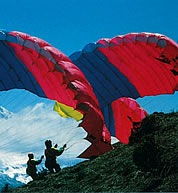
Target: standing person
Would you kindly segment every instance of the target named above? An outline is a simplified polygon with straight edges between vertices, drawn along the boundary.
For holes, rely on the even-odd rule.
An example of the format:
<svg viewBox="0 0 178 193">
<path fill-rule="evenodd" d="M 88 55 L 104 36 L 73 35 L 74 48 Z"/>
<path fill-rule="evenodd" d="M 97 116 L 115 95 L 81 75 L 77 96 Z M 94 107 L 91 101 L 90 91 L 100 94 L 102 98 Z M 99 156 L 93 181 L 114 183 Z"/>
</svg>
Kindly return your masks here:
<svg viewBox="0 0 178 193">
<path fill-rule="evenodd" d="M 29 158 L 27 162 L 27 166 L 26 173 L 30 176 L 31 176 L 33 180 L 34 180 L 38 179 L 39 175 L 37 174 L 37 170 L 36 166 L 40 164 L 42 161 L 44 157 L 45 156 L 41 156 L 40 160 L 36 160 L 34 159 L 34 155 L 33 153 L 29 153 L 28 155 L 28 159 Z"/>
<path fill-rule="evenodd" d="M 54 173 L 54 169 L 56 173 L 60 171 L 61 169 L 59 163 L 58 165 L 56 158 L 57 160 L 57 156 L 60 156 L 64 151 L 66 147 L 66 144 L 62 147 L 59 149 L 57 149 L 57 143 L 53 148 L 52 145 L 52 141 L 50 140 L 46 140 L 45 143 L 46 147 L 45 152 L 46 159 L 45 164 L 46 168 L 49 168 L 47 169 L 51 172 L 49 173 Z"/>
</svg>

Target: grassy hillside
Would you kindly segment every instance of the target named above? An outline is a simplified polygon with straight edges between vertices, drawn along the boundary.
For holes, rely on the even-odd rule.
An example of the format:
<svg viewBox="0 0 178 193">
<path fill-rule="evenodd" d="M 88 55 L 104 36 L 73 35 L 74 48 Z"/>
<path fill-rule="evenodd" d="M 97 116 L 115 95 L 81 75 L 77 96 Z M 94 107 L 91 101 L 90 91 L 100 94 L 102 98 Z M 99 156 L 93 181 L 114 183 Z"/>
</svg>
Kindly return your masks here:
<svg viewBox="0 0 178 193">
<path fill-rule="evenodd" d="M 178 191 L 178 117 L 178 112 L 169 114 L 157 113 L 153 114 L 144 119 L 141 127 L 131 136 L 129 144 L 122 144 L 118 143 L 114 145 L 115 149 L 93 160 L 83 162 L 73 167 L 63 169 L 59 174 L 48 175 L 42 180 L 32 182 L 22 187 L 10 191 L 13 192 L 24 192 L 22 193 L 31 192 L 152 192 L 150 191 L 158 192 L 160 191 L 165 192 Z"/>
</svg>

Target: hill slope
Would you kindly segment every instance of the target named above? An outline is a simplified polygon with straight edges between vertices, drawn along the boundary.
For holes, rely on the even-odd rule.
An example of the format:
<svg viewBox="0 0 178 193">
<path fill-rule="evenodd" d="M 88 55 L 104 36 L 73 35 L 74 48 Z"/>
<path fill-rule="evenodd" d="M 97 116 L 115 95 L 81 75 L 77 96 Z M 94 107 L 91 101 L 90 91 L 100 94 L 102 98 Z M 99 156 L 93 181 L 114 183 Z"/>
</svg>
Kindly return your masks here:
<svg viewBox="0 0 178 193">
<path fill-rule="evenodd" d="M 137 129 L 135 133 L 131 136 L 129 144 L 115 144 L 115 149 L 93 160 L 83 162 L 73 167 L 64 169 L 58 174 L 48 175 L 42 180 L 32 182 L 22 187 L 10 191 L 13 192 L 24 192 L 22 193 L 31 192 L 148 192 L 152 191 L 156 192 L 161 191 L 165 192 L 178 191 L 178 146 L 178 112 L 169 114 L 157 113 L 153 114 L 144 119 L 141 127 Z"/>
</svg>

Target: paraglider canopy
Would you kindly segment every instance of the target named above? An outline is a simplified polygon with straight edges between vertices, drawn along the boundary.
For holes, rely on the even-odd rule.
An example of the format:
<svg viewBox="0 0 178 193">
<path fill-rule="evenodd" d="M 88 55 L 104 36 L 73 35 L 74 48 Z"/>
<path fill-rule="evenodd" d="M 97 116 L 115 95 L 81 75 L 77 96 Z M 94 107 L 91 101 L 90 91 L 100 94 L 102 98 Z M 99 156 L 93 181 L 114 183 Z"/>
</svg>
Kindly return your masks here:
<svg viewBox="0 0 178 193">
<path fill-rule="evenodd" d="M 132 33 L 125 35 L 115 37 L 112 39 L 102 39 L 95 43 L 91 43 L 85 46 L 83 50 L 75 53 L 68 57 L 46 42 L 38 38 L 19 32 L 10 32 L 0 31 L 0 61 L 1 65 L 0 72 L 0 91 L 8 90 L 17 88 L 20 89 L 25 89 L 41 97 L 51 99 L 56 101 L 54 108 L 61 116 L 68 117 L 72 117 L 78 121 L 83 120 L 80 124 L 88 133 L 86 138 L 92 145 L 81 155 L 87 159 L 93 155 L 97 156 L 112 149 L 111 142 L 111 135 L 117 137 L 122 143 L 128 143 L 129 139 L 134 123 L 139 122 L 147 115 L 146 111 L 140 107 L 134 99 L 145 96 L 165 94 L 172 94 L 178 90 L 178 45 L 172 40 L 162 34 L 146 33 Z"/>
</svg>

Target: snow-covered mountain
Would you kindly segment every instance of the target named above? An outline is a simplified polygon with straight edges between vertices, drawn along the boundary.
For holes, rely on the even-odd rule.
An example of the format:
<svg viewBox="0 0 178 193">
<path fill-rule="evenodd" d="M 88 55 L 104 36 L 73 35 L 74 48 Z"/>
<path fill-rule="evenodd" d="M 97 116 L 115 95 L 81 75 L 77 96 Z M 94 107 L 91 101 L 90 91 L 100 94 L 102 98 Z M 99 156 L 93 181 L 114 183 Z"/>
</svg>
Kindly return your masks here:
<svg viewBox="0 0 178 193">
<path fill-rule="evenodd" d="M 35 159 L 39 159 L 44 153 L 44 149 L 45 147 L 44 143 L 46 139 L 50 139 L 60 147 L 65 144 L 67 144 L 67 150 L 59 157 L 58 161 L 62 168 L 72 166 L 83 160 L 76 158 L 84 149 L 84 147 L 88 148 L 89 142 L 82 139 L 86 137 L 86 133 L 83 129 L 78 127 L 79 123 L 74 120 L 70 119 L 66 119 L 59 116 L 56 112 L 52 111 L 54 105 L 50 106 L 43 103 L 39 103 L 32 107 L 28 107 L 16 113 L 10 112 L 3 107 L 0 106 L 0 190 L 7 184 L 11 187 L 16 187 L 28 182 L 33 179 L 26 174 L 26 163 L 28 159 L 27 153 L 33 152 L 35 156 Z M 39 164 L 38 171 L 44 166 L 44 159 L 40 165 Z"/>
<path fill-rule="evenodd" d="M 4 172 L 0 172 L 0 191 L 4 188 L 7 183 L 8 185 L 8 187 L 13 187 L 14 188 L 22 185 L 25 183 L 23 183 L 19 181 L 18 181 L 14 178 L 9 177 L 8 175 L 3 173 Z"/>
<path fill-rule="evenodd" d="M 9 175 L 5 173 L 4 172 L 8 170 L 8 168 L 4 168 L 3 166 L 4 158 L 5 157 L 1 156 L 0 161 L 0 189 L 1 191 L 3 187 L 4 188 L 5 185 L 8 184 L 10 188 L 11 187 L 15 187 L 19 186 L 23 184 L 22 182 L 16 180 L 16 176 L 13 178 L 9 177 Z M 11 117 L 12 117 L 13 113 L 9 112 L 8 110 L 1 106 L 0 107 L 0 121 L 4 119 L 8 120 L 7 119 Z"/>
<path fill-rule="evenodd" d="M 0 183 L 0 191 L 4 188 L 7 183 L 9 187 L 17 187 L 23 185 L 24 183 L 16 179 L 20 178 L 19 177 L 19 173 L 14 173 L 14 176 L 9 175 L 9 173 L 11 166 L 9 168 L 9 161 L 5 160 L 8 159 L 10 156 L 4 152 L 0 152 Z M 8 110 L 1 106 L 0 107 L 0 129 L 4 130 L 1 128 L 1 121 L 6 120 L 8 121 L 9 118 L 12 118 L 13 114 L 13 113 L 8 111 Z M 6 162 L 7 162 L 7 167 L 3 164 Z M 16 168 L 17 170 L 19 169 L 17 168 Z M 1 131 L 0 134 L 1 135 Z M 1 140 L 1 136 L 0 137 Z"/>
<path fill-rule="evenodd" d="M 7 119 L 12 116 L 13 113 L 8 111 L 8 110 L 1 106 L 0 107 L 0 119 L 3 118 L 3 119 Z"/>
</svg>

